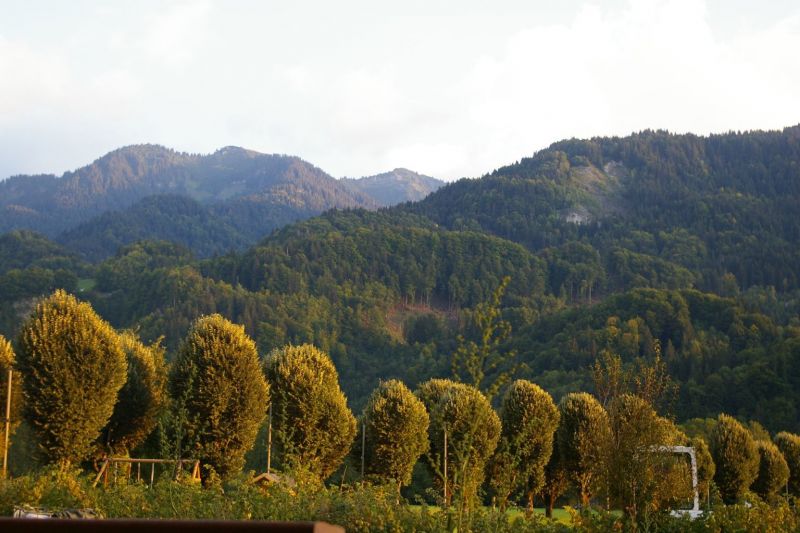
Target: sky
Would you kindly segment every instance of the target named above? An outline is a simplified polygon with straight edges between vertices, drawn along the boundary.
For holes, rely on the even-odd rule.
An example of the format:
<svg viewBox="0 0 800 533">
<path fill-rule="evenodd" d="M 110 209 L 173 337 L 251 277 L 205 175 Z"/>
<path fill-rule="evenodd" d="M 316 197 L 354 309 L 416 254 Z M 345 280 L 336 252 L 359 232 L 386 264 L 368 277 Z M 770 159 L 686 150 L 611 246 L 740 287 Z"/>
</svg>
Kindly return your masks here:
<svg viewBox="0 0 800 533">
<path fill-rule="evenodd" d="M 649 128 L 703 134 L 735 130 L 778 129 L 800 123 L 800 3 L 793 0 L 472 1 L 406 0 L 401 2 L 357 1 L 140 0 L 94 1 L 0 0 L 0 179 L 16 174 L 61 173 L 83 166 L 117 147 L 152 142 L 185 152 L 208 153 L 232 144 L 262 152 L 297 155 L 337 177 L 358 177 L 403 167 L 447 180 L 477 176 L 520 159 L 564 138 L 623 135 Z"/>
</svg>

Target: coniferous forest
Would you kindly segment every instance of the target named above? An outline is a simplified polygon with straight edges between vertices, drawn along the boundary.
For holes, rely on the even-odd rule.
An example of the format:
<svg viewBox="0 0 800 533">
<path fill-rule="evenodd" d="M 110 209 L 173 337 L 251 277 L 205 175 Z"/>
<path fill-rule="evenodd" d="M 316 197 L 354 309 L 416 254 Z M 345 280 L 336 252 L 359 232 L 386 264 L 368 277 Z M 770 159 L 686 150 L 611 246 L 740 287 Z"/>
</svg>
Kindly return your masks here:
<svg viewBox="0 0 800 533">
<path fill-rule="evenodd" d="M 640 526 L 686 499 L 678 466 L 636 451 L 664 445 L 692 445 L 697 450 L 703 505 L 726 503 L 701 530 L 720 531 L 755 519 L 798 528 L 798 513 L 789 495 L 797 495 L 800 397 L 800 125 L 777 131 L 733 132 L 705 137 L 647 130 L 627 137 L 566 140 L 481 177 L 448 183 L 421 200 L 382 207 L 335 183 L 314 190 L 317 169 L 297 159 L 278 158 L 282 187 L 268 199 L 234 195 L 223 206 L 206 200 L 225 184 L 194 172 L 199 156 L 149 149 L 136 151 L 136 165 L 157 168 L 148 187 L 166 176 L 188 190 L 203 182 L 203 194 L 144 194 L 118 205 L 100 167 L 84 171 L 92 186 L 75 194 L 96 219 L 77 220 L 79 211 L 69 211 L 73 226 L 59 234 L 55 221 L 31 210 L 76 189 L 37 186 L 42 177 L 15 177 L 13 185 L 26 203 L 3 199 L 0 227 L 16 228 L 0 236 L 0 328 L 23 378 L 11 450 L 11 472 L 32 485 L 42 464 L 56 464 L 55 478 L 109 454 L 137 456 L 199 454 L 207 466 L 203 484 L 225 486 L 229 499 L 186 490 L 186 506 L 196 497 L 234 517 L 247 517 L 246 502 L 265 497 L 288 518 L 319 517 L 351 521 L 355 515 L 314 514 L 322 497 L 371 516 L 353 530 L 393 529 L 395 524 L 370 522 L 382 514 L 402 529 L 453 529 L 453 523 L 426 508 L 387 511 L 397 499 L 444 507 L 463 529 L 484 530 L 498 517 L 485 510 L 580 504 L 622 512 L 574 513 L 571 526 L 604 529 L 623 519 Z M 68 443 L 42 411 L 62 409 L 63 398 L 47 397 L 47 360 L 71 334 L 69 327 L 91 330 L 82 369 L 108 358 L 93 375 L 106 385 L 106 411 L 94 411 Z M 290 490 L 270 495 L 234 479 L 241 471 L 265 469 L 266 405 L 272 405 L 276 467 L 296 477 L 299 504 L 292 508 Z M 123 491 L 158 516 L 157 497 L 128 487 L 102 493 L 73 486 L 73 501 L 83 498 L 124 517 Z M 385 413 L 406 412 L 408 427 L 429 427 L 401 453 L 378 438 L 403 425 Z M 236 152 L 244 167 L 218 153 L 226 174 L 244 181 L 256 156 Z M 456 473 L 439 470 L 444 432 L 449 432 Z M 568 526 L 536 518 L 515 527 L 544 530 Z M 36 493 L 33 485 L 4 487 L 3 506 L 11 496 Z M 336 488 L 366 479 L 375 483 L 347 495 Z M 148 404 L 120 407 L 113 399 L 139 396 Z M 300 377 L 308 372 L 323 384 L 311 389 Z M 759 503 L 746 512 L 732 504 L 745 500 Z M 689 522 L 663 523 L 659 527 L 683 530 Z M 234 384 L 213 381 L 221 375 L 236 376 Z M 292 202 L 294 187 L 303 191 L 302 201 Z M 323 489 L 304 493 L 304 481 Z M 375 502 L 366 512 L 357 498 Z M 369 464 L 360 476 L 362 451 Z"/>
</svg>

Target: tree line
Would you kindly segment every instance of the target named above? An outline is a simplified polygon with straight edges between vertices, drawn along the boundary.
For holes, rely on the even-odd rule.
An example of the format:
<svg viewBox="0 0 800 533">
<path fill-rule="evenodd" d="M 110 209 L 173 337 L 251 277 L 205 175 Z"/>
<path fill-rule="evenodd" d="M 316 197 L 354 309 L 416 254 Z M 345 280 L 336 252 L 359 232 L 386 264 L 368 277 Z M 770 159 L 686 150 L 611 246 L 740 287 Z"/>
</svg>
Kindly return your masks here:
<svg viewBox="0 0 800 533">
<path fill-rule="evenodd" d="M 358 419 L 353 415 L 339 386 L 339 375 L 329 356 L 312 345 L 286 345 L 260 359 L 255 343 L 241 327 L 216 314 L 196 318 L 170 366 L 159 344 L 143 345 L 132 331 L 117 332 L 86 303 L 61 290 L 40 301 L 21 329 L 15 355 L 10 342 L 0 338 L 0 371 L 14 367 L 22 377 L 14 386 L 15 424 L 24 417 L 35 431 L 44 460 L 65 469 L 101 455 L 131 454 L 157 428 L 163 443 L 161 451 L 177 458 L 197 458 L 204 464 L 206 481 L 239 475 L 268 412 L 276 434 L 275 453 L 278 467 L 301 482 L 322 483 L 346 461 L 356 464 L 362 457 L 364 480 L 401 487 L 410 483 L 414 466 L 421 461 L 443 503 L 468 510 L 489 501 L 501 508 L 522 498 L 531 509 L 536 496 L 547 502 L 548 510 L 571 486 L 584 504 L 621 509 L 634 521 L 658 510 L 672 508 L 689 497 L 688 466 L 658 449 L 666 445 L 690 445 L 696 449 L 701 492 L 716 491 L 726 504 L 757 496 L 769 502 L 776 499 L 784 488 L 797 496 L 800 489 L 800 438 L 796 435 L 754 433 L 729 415 L 720 415 L 704 436 L 690 437 L 663 412 L 675 388 L 658 353 L 652 362 L 627 371 L 616 354 L 606 353 L 593 367 L 596 396 L 581 392 L 566 394 L 558 403 L 538 385 L 518 378 L 505 388 L 497 412 L 490 402 L 499 389 L 478 379 L 475 385 L 435 377 L 419 385 L 414 392 L 399 380 L 384 381 L 372 392 Z M 494 300 L 483 309 L 490 354 L 462 342 L 463 361 L 494 361 L 500 356 L 490 338 L 498 336 Z"/>
</svg>

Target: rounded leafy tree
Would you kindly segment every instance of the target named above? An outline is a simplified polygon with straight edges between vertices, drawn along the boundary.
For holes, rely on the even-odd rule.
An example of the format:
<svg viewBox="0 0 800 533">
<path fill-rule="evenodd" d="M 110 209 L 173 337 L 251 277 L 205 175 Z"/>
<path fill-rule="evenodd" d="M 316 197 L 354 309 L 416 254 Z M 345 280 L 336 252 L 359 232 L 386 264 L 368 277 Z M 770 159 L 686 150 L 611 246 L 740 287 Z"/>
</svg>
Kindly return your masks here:
<svg viewBox="0 0 800 533">
<path fill-rule="evenodd" d="M 768 499 L 772 497 L 785 487 L 789 477 L 789 468 L 787 462 L 778 447 L 771 442 L 759 440 L 756 444 L 758 449 L 759 457 L 759 467 L 758 474 L 752 485 L 752 490 L 763 498 Z"/>
<path fill-rule="evenodd" d="M 783 454 L 789 468 L 790 473 L 788 483 L 788 488 L 790 493 L 796 496 L 800 496 L 800 436 L 786 432 L 780 432 L 775 437 L 775 443 Z"/>
<path fill-rule="evenodd" d="M 428 450 L 428 435 L 429 417 L 424 405 L 403 383 L 397 380 L 384 381 L 372 393 L 362 414 L 362 421 L 365 428 L 365 474 L 386 482 L 393 482 L 399 486 L 410 483 L 413 468 L 420 456 Z M 357 439 L 359 450 L 361 442 Z"/>
<path fill-rule="evenodd" d="M 127 381 L 120 391 L 118 400 L 111 417 L 101 436 L 101 446 L 106 447 L 109 453 L 128 453 L 142 443 L 157 425 L 159 416 L 166 403 L 166 369 L 164 359 L 164 349 L 157 344 L 145 347 L 132 332 L 123 332 L 120 336 L 121 346 L 125 353 L 127 362 Z"/>
<path fill-rule="evenodd" d="M 59 289 L 51 296 L 41 301 L 23 327 L 20 336 L 19 366 L 22 373 L 26 416 L 39 436 L 40 445 L 47 460 L 58 464 L 63 468 L 88 456 L 96 439 L 112 414 L 118 393 L 126 379 L 126 358 L 117 333 L 95 313 L 88 303 L 83 303 Z"/>
<path fill-rule="evenodd" d="M 260 425 L 264 419 L 269 399 L 269 390 L 262 373 L 255 344 L 246 334 L 243 327 L 232 323 L 219 315 L 215 314 L 197 319 L 180 348 L 170 376 L 170 390 L 180 409 L 185 410 L 184 431 L 190 453 L 197 454 L 202 463 L 212 466 L 223 479 L 242 470 L 245 453 L 252 448 Z"/>
<path fill-rule="evenodd" d="M 498 503 L 503 506 L 509 497 L 519 488 L 524 488 L 529 505 L 532 509 L 533 496 L 544 487 L 544 470 L 550 459 L 553 449 L 553 439 L 560 417 L 557 407 L 549 394 L 534 383 L 524 380 L 516 380 L 509 388 L 504 396 L 500 415 L 502 424 L 501 439 L 490 466 L 491 484 L 497 496 Z"/>
<path fill-rule="evenodd" d="M 339 386 L 338 374 L 328 355 L 310 344 L 296 346 L 287 346 L 273 351 L 265 361 L 266 373 L 272 392 L 274 429 L 279 450 L 279 458 L 286 467 L 308 472 L 318 479 L 325 479 L 336 470 L 351 448 L 356 431 L 356 421 Z"/>
<path fill-rule="evenodd" d="M 717 423 L 711 432 L 709 446 L 716 468 L 714 479 L 718 487 L 723 500 L 727 503 L 733 503 L 741 499 L 758 476 L 759 466 L 759 452 L 755 441 L 748 430 L 732 417 L 722 414 L 717 418 Z"/>
</svg>

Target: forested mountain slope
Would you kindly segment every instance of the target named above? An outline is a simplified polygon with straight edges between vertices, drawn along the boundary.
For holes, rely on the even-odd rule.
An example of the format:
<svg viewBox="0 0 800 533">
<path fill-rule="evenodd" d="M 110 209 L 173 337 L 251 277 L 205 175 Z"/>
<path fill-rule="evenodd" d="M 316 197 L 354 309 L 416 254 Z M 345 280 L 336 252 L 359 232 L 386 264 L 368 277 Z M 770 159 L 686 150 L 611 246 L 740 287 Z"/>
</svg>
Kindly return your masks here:
<svg viewBox="0 0 800 533">
<path fill-rule="evenodd" d="M 87 166 L 58 178 L 54 176 L 16 176 L 0 183 L 0 232 L 20 228 L 31 229 L 53 236 L 106 211 L 123 209 L 145 197 L 160 194 L 180 194 L 205 204 L 220 203 L 220 211 L 233 211 L 240 214 L 235 223 L 246 225 L 249 232 L 262 236 L 279 225 L 316 214 L 333 207 L 376 207 L 376 202 L 370 197 L 351 190 L 318 168 L 296 157 L 264 154 L 235 147 L 228 147 L 206 156 L 182 153 L 155 145 L 136 145 L 115 150 Z M 264 211 L 271 211 L 275 205 L 282 209 L 264 221 L 259 218 Z"/>
<path fill-rule="evenodd" d="M 719 291 L 727 275 L 732 274 L 740 286 L 771 285 L 783 290 L 799 288 L 800 238 L 800 126 L 781 131 L 737 133 L 701 137 L 648 131 L 628 137 L 565 141 L 477 180 L 463 180 L 445 187 L 406 209 L 426 216 L 448 228 L 484 231 L 521 243 L 533 251 L 555 251 L 579 240 L 598 252 L 603 269 L 597 269 L 590 283 L 607 292 L 620 288 L 617 284 L 603 285 L 609 269 L 627 271 L 630 264 L 653 263 L 650 269 L 688 269 L 692 276 L 677 270 L 675 275 L 703 289 Z M 623 277 L 635 279 L 636 272 L 620 272 Z"/>
<path fill-rule="evenodd" d="M 164 335 L 167 349 L 174 350 L 191 322 L 201 314 L 217 312 L 244 326 L 264 354 L 287 343 L 312 342 L 332 355 L 351 403 L 358 409 L 380 379 L 399 377 L 412 386 L 431 377 L 449 375 L 458 336 L 481 341 L 474 325 L 474 306 L 487 301 L 506 275 L 512 278 L 502 301 L 502 316 L 512 326 L 512 336 L 499 349 L 518 351 L 519 376 L 529 377 L 558 396 L 568 391 L 592 389 L 589 365 L 606 350 L 620 355 L 627 366 L 660 353 L 680 387 L 673 413 L 680 420 L 726 412 L 760 421 L 771 429 L 800 430 L 800 260 L 798 129 L 705 137 L 646 132 L 624 138 L 566 141 L 485 177 L 447 185 L 420 202 L 374 212 L 358 209 L 336 210 L 277 230 L 250 249 L 199 261 L 185 247 L 165 242 L 140 242 L 127 245 L 95 267 L 76 262 L 66 268 L 74 289 L 78 278 L 91 278 L 96 284 L 81 294 L 116 327 L 136 327 L 147 341 Z M 15 235 L 10 242 L 24 242 L 32 265 L 57 260 L 67 252 L 40 237 Z M 52 289 L 53 283 L 43 279 L 39 289 L 29 284 L 24 297 L 3 299 L 5 309 Z M 13 337 L 17 324 L 9 313 L 0 325 L 3 334 Z"/>
<path fill-rule="evenodd" d="M 389 206 L 406 202 L 420 200 L 444 185 L 443 181 L 402 168 L 397 168 L 389 172 L 357 179 L 343 178 L 341 182 L 353 190 L 361 192 L 372 197 L 382 206 Z"/>
</svg>

